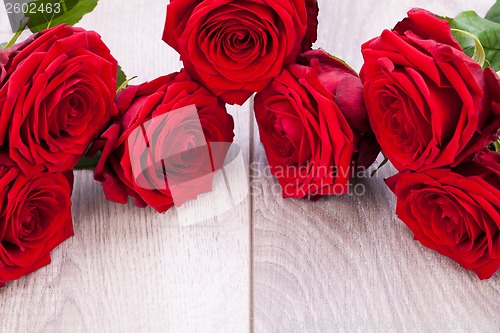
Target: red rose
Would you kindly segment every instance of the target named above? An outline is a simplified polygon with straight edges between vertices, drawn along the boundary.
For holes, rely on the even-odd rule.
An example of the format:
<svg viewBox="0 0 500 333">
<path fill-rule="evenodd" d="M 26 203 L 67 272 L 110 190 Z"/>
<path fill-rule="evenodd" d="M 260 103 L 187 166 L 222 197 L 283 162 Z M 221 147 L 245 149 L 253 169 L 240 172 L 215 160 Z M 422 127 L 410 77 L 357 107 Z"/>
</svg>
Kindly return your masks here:
<svg viewBox="0 0 500 333">
<path fill-rule="evenodd" d="M 61 25 L 33 35 L 26 41 L 0 52 L 0 145 L 8 149 L 10 157 L 17 163 L 23 172 L 32 171 L 36 172 L 46 169 L 52 172 L 66 171 L 73 168 L 94 138 L 104 129 L 111 117 L 117 114 L 114 100 L 116 88 L 117 63 L 97 33 L 67 26 Z"/>
<path fill-rule="evenodd" d="M 92 150 L 102 150 L 102 155 L 95 171 L 95 179 L 101 182 L 108 200 L 125 204 L 128 196 L 134 197 L 136 206 L 143 207 L 149 205 L 159 212 L 164 212 L 174 205 L 196 197 L 200 194 L 211 190 L 211 173 L 222 167 L 228 144 L 220 148 L 215 147 L 217 143 L 232 143 L 234 136 L 234 126 L 233 119 L 226 111 L 223 101 L 192 80 L 184 71 L 161 77 L 151 82 L 127 88 L 117 96 L 117 103 L 120 115 L 120 119 L 113 123 L 100 139 L 94 143 Z M 175 110 L 195 104 L 196 119 L 184 115 Z M 174 189 L 178 198 L 173 196 Z"/>
<path fill-rule="evenodd" d="M 307 28 L 305 36 L 302 42 L 302 51 L 306 51 L 311 50 L 313 43 L 317 41 L 318 35 L 318 24 L 319 8 L 317 0 L 306 0 L 307 22 Z"/>
<path fill-rule="evenodd" d="M 6 162 L 5 157 L 0 157 L 0 286 L 4 286 L 5 282 L 17 279 L 38 269 L 50 263 L 50 252 L 62 242 L 73 235 L 73 231 L 71 209 L 72 173 L 65 175 L 58 173 L 41 173 L 31 176 L 26 176 L 11 162 Z"/>
<path fill-rule="evenodd" d="M 255 112 L 260 134 L 272 172 L 277 178 L 283 190 L 283 196 L 299 198 L 333 194 L 344 194 L 348 192 L 348 185 L 353 173 L 354 165 L 368 167 L 375 159 L 380 151 L 371 131 L 363 101 L 362 84 L 356 73 L 344 63 L 321 51 L 309 51 L 299 56 L 299 64 L 288 65 L 277 78 L 272 81 L 270 85 L 255 97 Z"/>
<path fill-rule="evenodd" d="M 233 104 L 242 104 L 255 92 L 259 92 L 269 83 L 271 79 L 279 74 L 284 64 L 294 62 L 302 47 L 310 47 L 317 37 L 317 19 L 318 9 L 316 0 L 258 0 L 254 1 L 230 0 L 172 0 L 168 6 L 163 40 L 180 53 L 186 69 L 190 75 L 228 103 Z"/>
<path fill-rule="evenodd" d="M 500 110 L 497 105 L 492 107 L 491 98 L 497 96 L 499 89 L 499 78 L 490 67 L 485 70 L 465 54 L 459 44 L 452 36 L 448 22 L 438 18 L 432 13 L 419 9 L 414 9 L 408 12 L 408 17 L 396 25 L 392 31 L 386 30 L 378 37 L 362 45 L 362 51 L 365 62 L 361 72 L 361 77 L 364 83 L 364 95 L 372 127 L 384 153 L 398 170 L 425 170 L 438 167 L 455 166 L 472 154 L 482 149 L 495 139 L 500 123 Z"/>
<path fill-rule="evenodd" d="M 398 174 L 385 181 L 398 198 L 397 209 L 397 214 L 415 235 L 415 239 L 419 241 L 425 246 L 435 250 L 459 263 L 465 269 L 472 270 L 482 279 L 490 278 L 500 267 L 500 153 L 486 152 L 477 156 L 474 162 L 465 163 L 452 170 L 448 169 L 437 169 L 416 173 L 407 172 Z"/>
</svg>

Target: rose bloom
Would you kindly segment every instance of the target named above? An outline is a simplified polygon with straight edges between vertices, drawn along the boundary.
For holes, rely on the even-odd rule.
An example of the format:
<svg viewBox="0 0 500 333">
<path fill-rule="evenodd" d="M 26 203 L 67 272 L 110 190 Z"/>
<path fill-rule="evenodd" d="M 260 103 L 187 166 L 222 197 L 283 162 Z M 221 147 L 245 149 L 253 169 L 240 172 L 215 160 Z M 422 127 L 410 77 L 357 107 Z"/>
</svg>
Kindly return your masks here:
<svg viewBox="0 0 500 333">
<path fill-rule="evenodd" d="M 257 0 L 253 1 L 231 0 L 171 0 L 168 6 L 163 40 L 179 52 L 186 69 L 195 80 L 201 83 L 226 102 L 232 104 L 242 104 L 255 92 L 261 91 L 273 78 L 279 74 L 284 64 L 293 63 L 303 47 L 308 50 L 317 38 L 317 25 L 318 5 L 316 0 Z"/>
<path fill-rule="evenodd" d="M 260 93 L 256 95 L 254 108 L 262 142 L 273 174 L 278 180 L 283 190 L 283 197 L 301 198 L 305 197 L 314 198 L 324 195 L 348 193 L 348 185 L 357 167 L 367 167 L 373 163 L 380 151 L 371 131 L 366 110 L 363 101 L 363 90 L 361 82 L 356 73 L 344 63 L 322 51 L 312 50 L 301 55 L 297 64 L 290 65 Z"/>
<path fill-rule="evenodd" d="M 371 125 L 384 154 L 399 171 L 410 170 L 423 170 L 445 166 L 455 166 L 472 154 L 483 149 L 496 138 L 497 131 L 500 126 L 500 108 L 492 106 L 491 99 L 499 94 L 499 78 L 491 68 L 484 70 L 463 52 L 461 47 L 451 34 L 449 23 L 422 9 L 414 9 L 408 12 L 408 17 L 396 25 L 392 31 L 386 30 L 378 37 L 362 45 L 362 52 L 365 62 L 360 74 L 364 84 L 364 94 Z"/>
<path fill-rule="evenodd" d="M 490 278 L 500 267 L 500 153 L 485 152 L 479 154 L 473 162 L 467 162 L 454 169 L 435 169 L 416 173 L 406 172 L 395 175 L 386 181 L 388 185 L 397 197 L 397 214 L 414 234 L 416 239 L 425 246 L 435 250 L 459 263 L 465 269 L 472 270 L 482 279 Z"/>
<path fill-rule="evenodd" d="M 91 151 L 102 150 L 102 155 L 95 170 L 95 179 L 101 182 L 107 199 L 114 202 L 125 204 L 129 195 L 135 199 L 135 205 L 139 207 L 151 206 L 159 212 L 165 212 L 175 204 L 179 204 L 211 190 L 211 173 L 221 168 L 228 148 L 234 137 L 234 126 L 233 119 L 226 111 L 224 102 L 193 80 L 184 72 L 161 77 L 153 81 L 136 86 L 131 86 L 121 92 L 116 98 L 120 116 L 93 145 Z M 199 121 L 172 111 L 195 104 Z M 215 143 L 226 143 L 221 150 L 215 151 Z M 176 191 L 177 198 L 173 197 L 173 186 L 182 188 Z"/>
<path fill-rule="evenodd" d="M 97 33 L 61 25 L 33 35 L 23 42 L 0 52 L 0 145 L 7 149 L 11 158 L 19 165 L 23 172 L 38 172 L 44 170 L 55 172 L 70 170 L 75 166 L 89 145 L 117 113 L 114 103 L 116 88 L 117 63 Z"/>
<path fill-rule="evenodd" d="M 0 156 L 0 287 L 8 281 L 15 280 L 40 268 L 50 263 L 50 252 L 61 243 L 73 235 L 73 230 L 70 198 L 72 190 L 73 177 L 72 172 L 60 173 L 52 173 L 44 172 L 29 176 L 24 176 L 14 163 L 4 156 Z"/>
</svg>

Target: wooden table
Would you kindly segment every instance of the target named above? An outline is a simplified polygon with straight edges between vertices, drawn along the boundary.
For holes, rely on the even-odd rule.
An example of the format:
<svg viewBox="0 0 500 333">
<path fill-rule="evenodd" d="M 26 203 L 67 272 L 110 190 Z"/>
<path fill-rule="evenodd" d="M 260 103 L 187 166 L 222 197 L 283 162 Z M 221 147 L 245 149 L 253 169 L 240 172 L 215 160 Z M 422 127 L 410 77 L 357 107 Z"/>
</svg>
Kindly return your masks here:
<svg viewBox="0 0 500 333">
<path fill-rule="evenodd" d="M 481 281 L 449 259 L 421 246 L 394 214 L 395 200 L 382 181 L 395 171 L 389 166 L 375 178 L 362 180 L 367 190 L 365 196 L 331 197 L 313 203 L 302 200 L 283 200 L 276 190 L 277 182 L 263 172 L 267 164 L 249 102 L 242 107 L 229 108 L 236 121 L 236 141 L 241 148 L 246 165 L 252 192 L 245 201 L 231 211 L 210 220 L 188 226 L 181 226 L 175 209 L 164 215 L 106 201 L 99 184 L 94 182 L 90 172 L 77 172 L 73 201 L 76 235 L 54 251 L 53 264 L 0 289 L 0 332 L 7 332 L 285 332 L 500 332 L 500 273 L 488 281 Z M 79 24 L 85 28 L 99 31 L 129 76 L 138 75 L 137 83 L 181 69 L 178 55 L 161 41 L 166 1 L 156 0 L 140 1 L 101 0 L 96 10 Z M 318 46 L 345 60 L 358 70 L 362 64 L 360 44 L 379 34 L 385 28 L 391 28 L 413 6 L 419 6 L 452 17 L 462 10 L 473 9 L 484 15 L 493 2 L 456 0 L 440 1 L 420 0 L 342 1 L 320 0 L 321 14 Z M 0 40 L 8 40 L 11 35 L 4 9 L 0 13 Z M 194 201 L 182 210 L 183 217 L 204 208 Z M 246 188 L 249 181 L 238 185 Z"/>
</svg>

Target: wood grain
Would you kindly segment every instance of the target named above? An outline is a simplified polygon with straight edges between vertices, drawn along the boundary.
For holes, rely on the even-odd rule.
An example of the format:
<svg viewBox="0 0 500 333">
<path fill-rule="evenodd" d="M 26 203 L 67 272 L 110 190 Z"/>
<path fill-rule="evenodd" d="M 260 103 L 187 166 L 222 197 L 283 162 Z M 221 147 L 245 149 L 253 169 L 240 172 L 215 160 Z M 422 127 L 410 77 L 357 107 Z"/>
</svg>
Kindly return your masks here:
<svg viewBox="0 0 500 333">
<path fill-rule="evenodd" d="M 474 274 L 463 270 L 458 265 L 413 241 L 411 233 L 394 215 L 395 199 L 382 180 L 396 171 L 391 168 L 384 169 L 377 177 L 360 181 L 366 188 L 366 195 L 336 198 L 332 197 L 315 202 L 300 200 L 283 200 L 280 196 L 277 181 L 264 175 L 267 162 L 254 125 L 254 137 L 252 184 L 258 194 L 253 196 L 253 281 L 254 331 L 259 333 L 282 332 L 456 332 L 500 332 L 500 326 L 500 274 L 487 281 L 479 281 Z M 316 45 L 348 61 L 354 68 L 359 69 L 362 63 L 360 44 L 379 34 L 385 28 L 391 28 L 413 6 L 420 6 L 444 15 L 454 16 L 461 10 L 474 9 L 483 14 L 493 1 L 449 1 L 445 2 L 401 0 L 370 2 L 360 0 L 336 2 L 320 0 L 320 15 L 319 40 Z"/>
</svg>

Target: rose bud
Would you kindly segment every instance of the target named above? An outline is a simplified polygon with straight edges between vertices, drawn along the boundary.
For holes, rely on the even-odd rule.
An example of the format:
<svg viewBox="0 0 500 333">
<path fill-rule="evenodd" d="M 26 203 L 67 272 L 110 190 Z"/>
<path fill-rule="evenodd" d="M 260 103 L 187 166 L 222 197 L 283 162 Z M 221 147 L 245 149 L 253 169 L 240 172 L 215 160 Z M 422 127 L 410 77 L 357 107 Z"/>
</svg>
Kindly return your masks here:
<svg viewBox="0 0 500 333">
<path fill-rule="evenodd" d="M 316 0 L 266 0 L 250 1 L 231 0 L 222 2 L 217 0 L 171 0 L 168 6 L 163 40 L 179 53 L 186 69 L 193 79 L 201 83 L 226 102 L 232 104 L 242 104 L 255 92 L 261 91 L 272 79 L 279 74 L 284 64 L 294 63 L 302 48 L 310 48 L 317 38 L 317 25 L 318 5 Z"/>
<path fill-rule="evenodd" d="M 182 205 L 185 201 L 196 198 L 199 194 L 211 191 L 213 173 L 221 169 L 228 148 L 234 137 L 234 126 L 233 119 L 226 111 L 224 102 L 193 80 L 184 72 L 167 75 L 138 86 L 130 86 L 119 94 L 116 101 L 120 116 L 93 145 L 90 152 L 103 151 L 95 171 L 95 179 L 101 182 L 107 199 L 114 202 L 126 204 L 129 195 L 135 199 L 135 205 L 139 207 L 150 206 L 162 214 L 174 205 Z M 189 105 L 194 111 L 190 112 Z"/>
<path fill-rule="evenodd" d="M 414 173 L 410 172 L 400 173 L 386 180 L 387 184 L 397 197 L 397 215 L 409 228 L 413 232 L 416 239 L 425 246 L 435 250 L 441 254 L 449 257 L 468 270 L 472 270 L 482 279 L 489 279 L 500 267 L 500 153 L 485 152 L 479 154 L 474 161 L 465 163 L 452 170 L 443 168 Z"/>
<path fill-rule="evenodd" d="M 408 12 L 408 17 L 396 25 L 392 31 L 386 30 L 378 37 L 362 45 L 362 52 L 365 62 L 360 74 L 364 84 L 364 94 L 371 125 L 384 154 L 399 171 L 410 170 L 425 170 L 446 166 L 455 166 L 471 155 L 487 146 L 490 142 L 495 140 L 500 123 L 500 109 L 492 104 L 491 98 L 498 98 L 499 78 L 491 68 L 487 68 L 483 71 L 480 65 L 467 56 L 451 33 L 449 23 L 422 9 L 414 9 Z"/>
<path fill-rule="evenodd" d="M 39 172 L 43 170 L 56 172 L 73 169 L 89 145 L 117 113 L 114 101 L 116 87 L 117 63 L 97 33 L 64 25 L 60 25 L 33 35 L 25 41 L 0 52 L 0 145 L 7 149 L 11 158 L 17 163 L 23 172 Z"/>
<path fill-rule="evenodd" d="M 71 210 L 71 197 L 73 178 L 72 172 L 60 173 L 41 172 L 30 176 L 25 176 L 12 161 L 2 155 L 0 159 L 0 287 L 8 281 L 15 280 L 40 268 L 50 263 L 50 252 L 61 243 L 73 235 L 73 230 Z"/>
<path fill-rule="evenodd" d="M 273 174 L 278 180 L 282 188 L 284 197 L 301 198 L 305 197 L 314 198 L 324 195 L 347 193 L 349 182 L 358 167 L 367 167 L 373 163 L 380 151 L 371 131 L 363 101 L 362 84 L 356 73 L 343 62 L 322 51 L 307 51 L 300 56 L 297 64 L 290 65 L 260 93 L 255 96 L 255 113 L 262 142 Z"/>
</svg>

